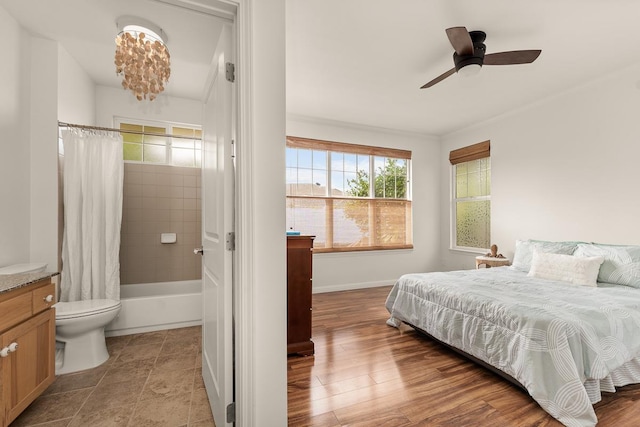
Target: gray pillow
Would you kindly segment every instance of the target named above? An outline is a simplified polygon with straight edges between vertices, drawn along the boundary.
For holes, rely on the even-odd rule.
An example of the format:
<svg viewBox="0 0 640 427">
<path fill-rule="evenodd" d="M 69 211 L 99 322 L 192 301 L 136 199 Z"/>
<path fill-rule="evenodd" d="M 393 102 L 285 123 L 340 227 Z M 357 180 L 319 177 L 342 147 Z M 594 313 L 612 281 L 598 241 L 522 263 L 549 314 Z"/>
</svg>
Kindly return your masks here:
<svg viewBox="0 0 640 427">
<path fill-rule="evenodd" d="M 600 256 L 604 256 L 604 262 L 601 266 L 598 276 L 598 282 L 603 282 L 640 288 L 640 246 L 628 245 L 618 245 L 590 244 L 580 243 L 574 255 L 583 257 Z"/>
<path fill-rule="evenodd" d="M 534 251 L 537 250 L 544 253 L 548 253 L 572 255 L 578 246 L 579 242 L 555 242 L 535 240 L 517 240 L 515 248 L 514 258 L 512 262 L 511 268 L 515 270 L 526 272 L 528 273 L 531 267 Z"/>
</svg>

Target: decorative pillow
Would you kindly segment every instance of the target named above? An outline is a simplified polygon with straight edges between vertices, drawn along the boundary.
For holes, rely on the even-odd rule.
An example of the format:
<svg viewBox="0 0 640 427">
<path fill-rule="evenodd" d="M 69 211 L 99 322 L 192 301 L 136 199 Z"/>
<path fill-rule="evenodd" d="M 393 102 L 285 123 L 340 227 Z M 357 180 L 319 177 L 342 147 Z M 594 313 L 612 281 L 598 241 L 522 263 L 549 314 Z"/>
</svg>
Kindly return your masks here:
<svg viewBox="0 0 640 427">
<path fill-rule="evenodd" d="M 578 285 L 597 287 L 597 282 L 598 274 L 601 265 L 604 261 L 604 257 L 600 256 L 588 257 L 581 257 L 569 255 L 547 253 L 536 250 L 534 253 L 531 268 L 527 276 L 559 281 L 566 282 Z"/>
<path fill-rule="evenodd" d="M 604 262 L 600 269 L 598 277 L 598 282 L 603 282 L 640 288 L 640 246 L 636 246 L 630 245 L 626 246 L 595 244 L 579 244 L 575 255 L 582 256 L 600 256 L 604 257 Z"/>
<path fill-rule="evenodd" d="M 576 242 L 555 242 L 531 240 L 517 240 L 515 250 L 514 257 L 511 268 L 520 271 L 529 272 L 532 262 L 533 255 L 535 250 L 547 253 L 567 254 L 571 256 L 579 244 Z"/>
</svg>

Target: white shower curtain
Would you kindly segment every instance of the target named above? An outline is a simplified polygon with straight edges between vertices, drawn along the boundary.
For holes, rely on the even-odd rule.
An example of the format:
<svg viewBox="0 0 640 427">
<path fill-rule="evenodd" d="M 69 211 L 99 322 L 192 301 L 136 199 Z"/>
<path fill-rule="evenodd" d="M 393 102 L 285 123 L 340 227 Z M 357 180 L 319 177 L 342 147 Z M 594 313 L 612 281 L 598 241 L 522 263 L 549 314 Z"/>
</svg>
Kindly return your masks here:
<svg viewBox="0 0 640 427">
<path fill-rule="evenodd" d="M 108 299 L 120 300 L 120 277 L 119 256 L 123 193 L 123 154 L 122 138 L 119 133 L 70 129 L 62 132 L 64 151 L 64 227 L 62 252 L 61 301 L 72 301 L 109 298 Z"/>
</svg>

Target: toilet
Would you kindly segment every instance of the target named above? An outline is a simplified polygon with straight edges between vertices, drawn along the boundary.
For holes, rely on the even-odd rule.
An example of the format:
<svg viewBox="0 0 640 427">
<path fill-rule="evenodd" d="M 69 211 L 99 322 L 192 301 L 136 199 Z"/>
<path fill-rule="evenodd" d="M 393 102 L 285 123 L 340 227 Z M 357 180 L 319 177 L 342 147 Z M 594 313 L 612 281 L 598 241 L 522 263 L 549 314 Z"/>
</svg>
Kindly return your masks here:
<svg viewBox="0 0 640 427">
<path fill-rule="evenodd" d="M 108 360 L 109 354 L 107 350 L 104 329 L 106 325 L 116 318 L 121 308 L 121 302 L 109 299 L 96 299 L 92 300 L 65 302 L 59 302 L 53 306 L 56 308 L 56 375 L 71 373 L 96 367 Z"/>
<path fill-rule="evenodd" d="M 96 367 L 105 362 L 109 357 L 104 332 L 105 326 L 117 317 L 121 307 L 120 301 L 105 299 L 68 302 L 59 302 L 54 305 L 56 312 L 56 375 L 66 374 Z M 47 263 L 26 263 L 0 268 L 0 275 L 45 272 Z"/>
</svg>

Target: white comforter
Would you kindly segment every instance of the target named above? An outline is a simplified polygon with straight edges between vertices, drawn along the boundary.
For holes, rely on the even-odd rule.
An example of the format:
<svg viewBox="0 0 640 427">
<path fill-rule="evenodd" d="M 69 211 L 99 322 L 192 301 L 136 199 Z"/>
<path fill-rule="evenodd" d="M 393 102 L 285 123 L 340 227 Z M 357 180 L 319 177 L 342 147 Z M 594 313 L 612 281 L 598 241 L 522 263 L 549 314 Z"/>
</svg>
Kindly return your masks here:
<svg viewBox="0 0 640 427">
<path fill-rule="evenodd" d="M 542 408 L 567 426 L 594 426 L 597 419 L 592 405 L 601 399 L 601 391 L 615 391 L 615 387 L 640 381 L 640 289 L 623 286 L 601 284 L 596 288 L 580 286 L 528 277 L 525 273 L 505 267 L 487 269 L 403 275 L 387 297 L 386 306 L 391 315 L 388 323 L 395 326 L 405 322 L 424 330 L 438 339 L 464 351 L 507 373 L 521 383 Z"/>
</svg>

